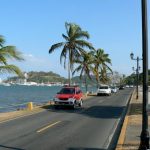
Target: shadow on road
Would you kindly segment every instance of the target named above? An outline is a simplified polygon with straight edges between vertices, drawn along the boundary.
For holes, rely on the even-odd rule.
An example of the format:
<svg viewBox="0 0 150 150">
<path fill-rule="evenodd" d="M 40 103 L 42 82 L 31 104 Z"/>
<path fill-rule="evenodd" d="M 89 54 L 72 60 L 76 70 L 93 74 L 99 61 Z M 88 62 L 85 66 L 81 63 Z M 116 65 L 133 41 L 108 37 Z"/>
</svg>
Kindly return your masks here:
<svg viewBox="0 0 150 150">
<path fill-rule="evenodd" d="M 69 148 L 66 150 L 106 150 L 104 149 L 99 148 L 101 149 L 98 148 Z"/>
<path fill-rule="evenodd" d="M 55 109 L 53 105 L 48 105 L 50 106 L 43 106 L 42 108 L 47 110 L 51 112 L 56 112 L 61 113 L 59 112 L 64 113 L 80 113 L 78 112 L 84 109 L 85 108 L 78 108 L 80 107 L 73 109 L 71 107 L 63 106 L 60 107 L 56 109 L 56 107 Z"/>
<path fill-rule="evenodd" d="M 84 115 L 89 116 L 87 117 L 98 118 L 108 119 L 111 118 L 119 118 L 121 115 L 125 107 L 124 106 L 120 107 L 114 106 L 93 106 L 91 107 L 82 113 Z"/>
<path fill-rule="evenodd" d="M 114 118 L 118 118 L 120 117 L 122 113 L 125 108 L 125 106 L 102 106 L 104 105 L 97 106 L 93 106 L 86 109 L 87 108 L 78 108 L 74 109 L 74 110 L 68 107 L 62 107 L 58 109 L 56 109 L 51 105 L 49 106 L 45 106 L 42 108 L 49 110 L 47 111 L 62 113 L 75 113 L 89 117 L 96 118 L 101 118 L 105 119 Z"/>
<path fill-rule="evenodd" d="M 25 150 L 23 149 L 17 148 L 8 146 L 0 145 L 0 149 L 3 148 L 4 149 L 17 150 Z"/>
</svg>

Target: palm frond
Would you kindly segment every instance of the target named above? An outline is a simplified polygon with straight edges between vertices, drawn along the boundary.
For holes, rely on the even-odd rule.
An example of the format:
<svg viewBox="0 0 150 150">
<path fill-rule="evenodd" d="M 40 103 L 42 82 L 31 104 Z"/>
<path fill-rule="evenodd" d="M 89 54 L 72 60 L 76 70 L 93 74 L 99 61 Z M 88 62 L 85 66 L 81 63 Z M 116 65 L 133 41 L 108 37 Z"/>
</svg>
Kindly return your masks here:
<svg viewBox="0 0 150 150">
<path fill-rule="evenodd" d="M 6 47 L 2 47 L 0 50 L 0 55 L 6 58 L 15 59 L 19 61 L 21 61 L 25 59 L 22 57 L 22 53 L 18 51 L 17 51 L 15 46 L 4 46 Z"/>
<path fill-rule="evenodd" d="M 82 61 L 80 59 L 76 59 L 75 58 L 74 63 L 78 64 L 82 64 Z"/>
<path fill-rule="evenodd" d="M 80 79 L 81 79 L 84 72 L 84 68 L 82 68 L 80 74 Z"/>
<path fill-rule="evenodd" d="M 89 39 L 90 37 L 89 33 L 86 31 L 82 31 L 81 29 L 81 31 L 74 34 L 74 39 L 83 39 L 84 38 Z"/>
<path fill-rule="evenodd" d="M 106 64 L 105 63 L 106 69 L 107 69 L 112 73 L 113 73 L 112 69 Z"/>
<path fill-rule="evenodd" d="M 84 48 L 85 47 L 91 50 L 94 50 L 94 48 L 92 44 L 84 40 L 76 40 L 75 43 L 76 41 L 76 45 L 78 45 L 80 47 Z"/>
<path fill-rule="evenodd" d="M 69 35 L 69 31 L 70 23 L 66 22 L 65 21 L 65 26 L 67 35 Z"/>
<path fill-rule="evenodd" d="M 1 75 L 3 73 L 11 73 L 19 75 L 19 76 L 23 76 L 23 73 L 21 71 L 17 66 L 13 65 L 6 65 L 4 66 L 0 66 L 0 71 Z"/>
<path fill-rule="evenodd" d="M 74 58 L 81 59 L 86 52 L 85 50 L 79 47 L 75 46 L 73 53 L 74 53 Z"/>
<path fill-rule="evenodd" d="M 0 47 L 3 47 L 3 45 L 5 42 L 5 40 L 3 36 L 1 34 L 0 36 Z"/>
<path fill-rule="evenodd" d="M 73 38 L 73 35 L 74 31 L 72 31 L 76 28 L 73 28 L 73 24 L 69 24 L 69 30 L 68 35 L 70 38 L 70 40 L 72 36 Z"/>
<path fill-rule="evenodd" d="M 49 48 L 49 53 L 52 53 L 55 49 L 59 48 L 64 45 L 64 42 L 62 42 L 52 45 L 50 49 Z"/>
<path fill-rule="evenodd" d="M 60 63 L 62 63 L 62 61 L 63 59 L 66 60 L 66 57 L 67 57 L 67 48 L 64 46 L 60 56 Z M 64 68 L 65 68 L 65 63 L 64 63 Z M 65 62 L 65 61 L 64 61 Z"/>
<path fill-rule="evenodd" d="M 62 37 L 67 41 L 69 41 L 69 39 L 66 35 L 62 34 Z"/>
<path fill-rule="evenodd" d="M 81 29 L 77 24 L 71 23 L 69 25 L 69 31 L 68 36 L 69 36 L 71 41 L 73 41 L 75 38 L 75 34 L 80 32 L 81 30 Z"/>
<path fill-rule="evenodd" d="M 82 68 L 82 66 L 80 65 L 75 69 L 74 70 L 72 74 L 73 74 L 74 76 L 75 72 L 79 72 Z"/>
<path fill-rule="evenodd" d="M 1 55 L 0 56 L 0 64 L 8 65 L 7 64 L 7 59 Z"/>
</svg>

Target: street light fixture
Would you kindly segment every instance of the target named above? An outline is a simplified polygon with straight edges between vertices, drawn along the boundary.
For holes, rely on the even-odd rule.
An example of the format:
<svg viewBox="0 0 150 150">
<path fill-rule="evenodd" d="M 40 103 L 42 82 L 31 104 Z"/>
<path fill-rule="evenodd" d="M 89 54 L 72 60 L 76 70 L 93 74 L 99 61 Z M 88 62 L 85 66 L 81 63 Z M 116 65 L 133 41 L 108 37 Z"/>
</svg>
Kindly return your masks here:
<svg viewBox="0 0 150 150">
<path fill-rule="evenodd" d="M 139 82 L 138 84 L 139 80 L 139 69 L 140 69 L 139 65 L 139 61 L 142 60 L 142 59 L 138 57 L 136 58 L 134 58 L 134 54 L 132 53 L 131 52 L 130 56 L 132 60 L 136 60 L 137 62 L 137 67 L 135 71 L 133 66 L 132 70 L 133 69 L 135 72 L 136 70 L 137 79 L 136 80 L 136 84 L 137 94 L 136 99 L 138 99 L 138 88 Z"/>
<path fill-rule="evenodd" d="M 132 52 L 130 55 L 131 59 L 133 59 L 134 55 Z"/>
</svg>

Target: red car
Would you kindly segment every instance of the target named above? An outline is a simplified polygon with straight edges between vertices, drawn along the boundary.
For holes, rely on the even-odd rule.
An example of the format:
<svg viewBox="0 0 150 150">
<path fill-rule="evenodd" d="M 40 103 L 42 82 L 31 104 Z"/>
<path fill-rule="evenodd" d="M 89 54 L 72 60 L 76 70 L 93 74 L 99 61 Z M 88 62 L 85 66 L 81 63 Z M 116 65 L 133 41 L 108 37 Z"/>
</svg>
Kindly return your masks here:
<svg viewBox="0 0 150 150">
<path fill-rule="evenodd" d="M 63 87 L 60 91 L 61 92 L 58 92 L 54 99 L 54 104 L 55 108 L 58 108 L 60 106 L 70 106 L 74 109 L 77 106 L 81 107 L 83 102 L 82 99 L 83 101 L 83 94 L 79 87 L 77 86 L 67 86 Z"/>
</svg>

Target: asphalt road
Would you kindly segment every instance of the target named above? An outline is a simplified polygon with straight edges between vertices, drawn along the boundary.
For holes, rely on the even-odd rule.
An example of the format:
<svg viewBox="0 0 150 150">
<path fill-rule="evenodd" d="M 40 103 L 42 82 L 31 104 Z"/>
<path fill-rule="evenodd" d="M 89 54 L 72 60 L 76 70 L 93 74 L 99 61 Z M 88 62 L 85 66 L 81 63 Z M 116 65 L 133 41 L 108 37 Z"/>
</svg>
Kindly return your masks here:
<svg viewBox="0 0 150 150">
<path fill-rule="evenodd" d="M 120 118 L 130 96 L 132 91 L 131 89 L 124 89 L 126 90 L 121 90 L 116 94 L 109 96 L 95 96 L 85 101 L 84 100 L 84 105 L 82 109 L 80 108 L 73 110 L 65 108 L 56 110 L 52 107 L 46 108 L 43 112 L 28 116 L 6 122 L 0 124 L 0 150 L 61 150 L 106 150 L 111 142 L 113 135 L 116 129 Z"/>
</svg>

